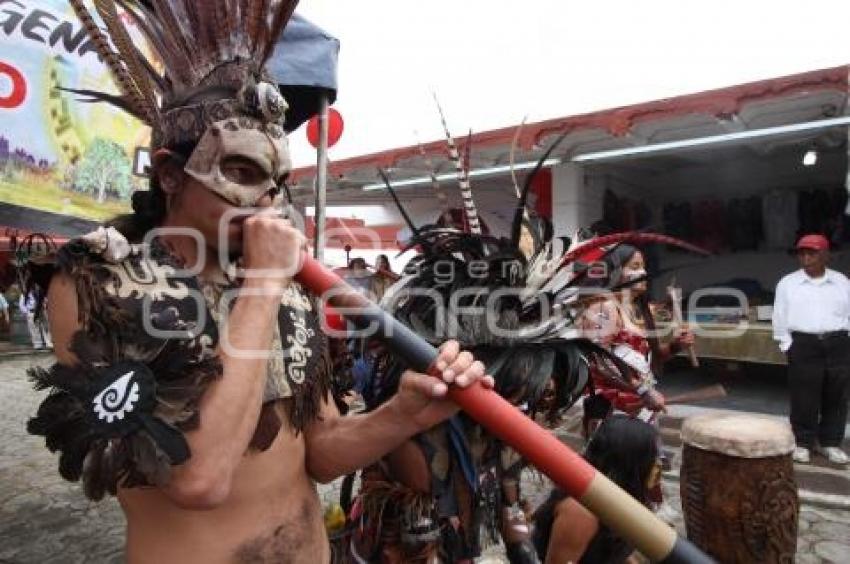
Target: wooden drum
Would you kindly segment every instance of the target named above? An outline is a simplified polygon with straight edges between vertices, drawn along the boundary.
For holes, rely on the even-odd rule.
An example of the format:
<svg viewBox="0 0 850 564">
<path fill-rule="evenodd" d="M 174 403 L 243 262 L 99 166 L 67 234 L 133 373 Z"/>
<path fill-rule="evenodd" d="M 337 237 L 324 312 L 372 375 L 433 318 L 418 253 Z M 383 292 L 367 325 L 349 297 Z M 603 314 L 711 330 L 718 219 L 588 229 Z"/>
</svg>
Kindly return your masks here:
<svg viewBox="0 0 850 564">
<path fill-rule="evenodd" d="M 684 422 L 681 432 L 683 447 L 680 488 L 688 539 L 722 563 L 793 563 L 795 558 L 799 504 L 792 459 L 795 442 L 789 423 L 775 419 L 748 415 L 707 414 L 690 418 Z"/>
</svg>

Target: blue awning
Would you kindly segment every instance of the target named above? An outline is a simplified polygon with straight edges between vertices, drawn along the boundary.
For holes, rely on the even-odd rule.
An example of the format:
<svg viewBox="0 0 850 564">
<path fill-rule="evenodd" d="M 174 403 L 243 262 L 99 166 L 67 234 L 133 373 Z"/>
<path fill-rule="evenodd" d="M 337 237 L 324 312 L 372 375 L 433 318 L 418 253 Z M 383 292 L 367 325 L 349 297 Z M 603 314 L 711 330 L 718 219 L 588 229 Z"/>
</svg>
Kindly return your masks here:
<svg viewBox="0 0 850 564">
<path fill-rule="evenodd" d="M 266 67 L 279 86 L 290 107 L 286 115 L 286 131 L 292 131 L 319 111 L 321 96 L 327 96 L 329 103 L 335 102 L 337 89 L 337 67 L 340 44 L 337 39 L 299 15 L 295 13 L 288 23 Z"/>
</svg>

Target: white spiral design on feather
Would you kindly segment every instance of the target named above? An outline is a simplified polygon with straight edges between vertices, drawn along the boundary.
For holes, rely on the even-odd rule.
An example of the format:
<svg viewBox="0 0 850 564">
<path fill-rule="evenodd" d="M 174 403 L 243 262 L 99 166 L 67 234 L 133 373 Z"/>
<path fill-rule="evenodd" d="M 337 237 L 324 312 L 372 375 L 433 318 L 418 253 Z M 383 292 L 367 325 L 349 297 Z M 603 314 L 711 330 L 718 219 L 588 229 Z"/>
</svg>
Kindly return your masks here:
<svg viewBox="0 0 850 564">
<path fill-rule="evenodd" d="M 135 371 L 130 371 L 119 378 L 93 398 L 94 411 L 99 419 L 111 424 L 115 419 L 123 420 L 125 415 L 132 412 L 139 399 L 139 383 L 131 381 Z"/>
</svg>

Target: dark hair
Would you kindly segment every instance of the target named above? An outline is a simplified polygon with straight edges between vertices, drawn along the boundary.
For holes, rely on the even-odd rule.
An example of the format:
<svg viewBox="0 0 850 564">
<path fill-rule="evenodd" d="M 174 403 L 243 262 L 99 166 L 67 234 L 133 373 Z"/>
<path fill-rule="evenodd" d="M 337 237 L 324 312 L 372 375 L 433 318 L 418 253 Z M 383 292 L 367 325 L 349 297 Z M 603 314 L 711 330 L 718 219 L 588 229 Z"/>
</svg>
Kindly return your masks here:
<svg viewBox="0 0 850 564">
<path fill-rule="evenodd" d="M 119 215 L 107 221 L 105 225 L 114 227 L 120 232 L 131 242 L 138 242 L 142 241 L 146 233 L 162 224 L 166 214 L 166 197 L 160 185 L 159 176 L 156 170 L 151 168 L 148 190 L 138 190 L 133 193 L 131 199 L 132 213 Z M 169 150 L 185 160 L 190 156 L 195 146 L 194 142 L 173 147 Z"/>
<path fill-rule="evenodd" d="M 381 267 L 377 264 L 382 261 L 385 262 L 386 266 L 387 269 L 391 270 L 391 264 L 387 255 L 385 254 L 381 254 L 377 256 L 376 264 L 379 268 Z"/>
<path fill-rule="evenodd" d="M 651 425 L 638 419 L 619 414 L 610 416 L 599 426 L 585 449 L 584 458 L 590 464 L 637 500 L 645 505 L 649 502 L 648 480 L 659 456 L 657 437 L 658 431 Z M 566 492 L 554 487 L 547 499 L 534 513 L 534 526 L 533 541 L 538 553 L 544 558 L 547 550 L 555 515 L 555 507 L 568 496 Z"/>
<path fill-rule="evenodd" d="M 590 231 L 597 236 L 605 236 L 614 233 L 615 229 L 611 227 L 611 225 L 604 220 L 596 220 L 589 228 L 589 232 Z"/>
<path fill-rule="evenodd" d="M 663 368 L 663 359 L 654 321 L 649 304 L 649 291 L 633 297 L 639 315 L 649 336 L 648 340 L 653 354 L 653 369 L 660 373 Z M 622 278 L 623 267 L 639 252 L 643 253 L 642 249 L 626 244 L 620 244 L 607 255 L 605 259 L 609 269 L 609 287 L 616 288 L 623 283 Z"/>
<path fill-rule="evenodd" d="M 107 221 L 105 225 L 114 227 L 120 232 L 131 242 L 140 242 L 148 231 L 158 226 L 163 222 L 166 212 L 165 195 L 161 189 L 157 178 L 153 177 L 150 180 L 150 186 L 148 190 L 138 190 L 134 192 L 131 199 L 133 212 L 117 216 Z"/>
<path fill-rule="evenodd" d="M 616 246 L 606 257 L 606 262 L 616 270 L 621 270 L 632 258 L 637 253 L 641 250 L 631 245 L 623 243 Z M 615 284 L 619 282 L 618 280 L 611 280 Z"/>
<path fill-rule="evenodd" d="M 658 448 L 657 438 L 658 432 L 656 428 L 641 420 L 625 415 L 612 415 L 603 422 L 593 435 L 585 450 L 584 457 L 589 463 L 639 501 L 645 504 L 648 500 L 647 480 L 654 465 L 660 454 Z"/>
<path fill-rule="evenodd" d="M 365 259 L 361 257 L 355 257 L 350 260 L 349 264 L 349 268 L 353 268 L 357 267 L 365 269 L 367 266 Z"/>
</svg>

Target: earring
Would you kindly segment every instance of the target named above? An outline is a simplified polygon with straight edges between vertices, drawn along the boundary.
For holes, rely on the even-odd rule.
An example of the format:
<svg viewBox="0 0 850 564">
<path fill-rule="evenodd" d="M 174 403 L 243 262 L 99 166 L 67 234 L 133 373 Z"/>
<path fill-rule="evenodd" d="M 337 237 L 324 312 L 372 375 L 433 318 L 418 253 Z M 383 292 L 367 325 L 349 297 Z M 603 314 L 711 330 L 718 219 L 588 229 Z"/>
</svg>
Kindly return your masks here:
<svg viewBox="0 0 850 564">
<path fill-rule="evenodd" d="M 652 489 L 658 485 L 661 481 L 662 469 L 663 466 L 661 460 L 656 460 L 653 466 L 650 471 L 646 484 L 647 489 Z"/>
</svg>

